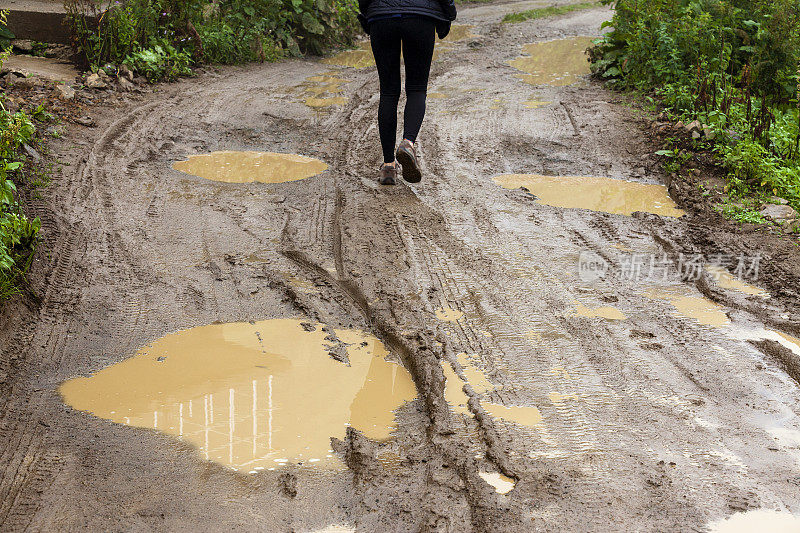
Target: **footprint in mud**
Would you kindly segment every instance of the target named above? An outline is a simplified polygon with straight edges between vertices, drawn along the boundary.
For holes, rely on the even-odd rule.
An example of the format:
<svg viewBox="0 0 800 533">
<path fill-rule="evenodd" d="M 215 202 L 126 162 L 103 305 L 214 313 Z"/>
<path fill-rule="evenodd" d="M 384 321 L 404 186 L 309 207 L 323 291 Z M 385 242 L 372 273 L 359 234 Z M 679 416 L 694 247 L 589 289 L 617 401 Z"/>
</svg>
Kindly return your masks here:
<svg viewBox="0 0 800 533">
<path fill-rule="evenodd" d="M 332 330 L 346 351 L 349 366 L 330 357 L 331 328 L 297 319 L 275 319 L 257 322 L 218 324 L 198 327 L 165 336 L 138 351 L 133 357 L 104 369 L 90 377 L 79 377 L 63 383 L 59 390 L 65 402 L 72 407 L 121 424 L 159 430 L 195 445 L 203 458 L 249 473 L 290 464 L 336 468 L 343 466 L 330 450 L 330 437 L 343 438 L 349 425 L 373 439 L 388 439 L 395 426 L 394 410 L 418 396 L 411 377 L 403 367 L 384 358 L 388 353 L 379 340 L 358 330 Z"/>
<path fill-rule="evenodd" d="M 566 86 L 576 83 L 581 76 L 587 76 L 590 72 L 589 63 L 585 51 L 592 43 L 594 37 L 581 36 L 524 45 L 522 50 L 524 55 L 510 61 L 509 65 L 524 73 L 516 76 L 525 83 L 534 85 Z"/>
<path fill-rule="evenodd" d="M 684 214 L 669 196 L 665 186 L 658 184 L 646 184 L 602 177 L 560 176 L 550 176 L 527 174 L 506 174 L 493 177 L 495 183 L 506 189 L 515 189 L 524 188 L 536 196 L 536 203 L 557 207 L 586 209 L 614 214 L 629 215 L 638 211 L 648 212 L 667 217 L 680 217 Z"/>
<path fill-rule="evenodd" d="M 228 183 L 281 183 L 300 180 L 320 174 L 328 168 L 327 164 L 317 159 L 295 154 L 264 152 L 217 151 L 210 153 L 190 156 L 187 160 L 175 162 L 172 167 L 176 170 L 206 179 Z"/>
</svg>

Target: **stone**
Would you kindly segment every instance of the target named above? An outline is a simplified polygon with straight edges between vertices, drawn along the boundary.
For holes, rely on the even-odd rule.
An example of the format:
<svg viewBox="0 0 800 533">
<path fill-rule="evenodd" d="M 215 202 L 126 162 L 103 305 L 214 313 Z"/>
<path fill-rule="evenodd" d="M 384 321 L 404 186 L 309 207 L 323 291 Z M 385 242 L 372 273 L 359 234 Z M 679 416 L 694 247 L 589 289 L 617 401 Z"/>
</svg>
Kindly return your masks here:
<svg viewBox="0 0 800 533">
<path fill-rule="evenodd" d="M 685 125 L 684 124 L 682 121 L 678 121 L 676 124 L 676 127 L 679 128 L 684 128 Z"/>
<path fill-rule="evenodd" d="M 710 128 L 706 126 L 703 130 L 703 136 L 704 136 L 706 140 L 714 140 L 715 136 L 716 136 L 714 131 Z"/>
<path fill-rule="evenodd" d="M 797 216 L 797 212 L 789 205 L 783 205 L 769 204 L 760 211 L 761 215 L 774 221 L 779 223 L 783 223 L 795 220 Z"/>
<path fill-rule="evenodd" d="M 769 203 L 773 204 L 782 205 L 786 205 L 788 204 L 788 200 L 775 196 L 773 196 L 769 198 Z"/>
<path fill-rule="evenodd" d="M 56 93 L 58 97 L 64 100 L 73 100 L 75 97 L 75 90 L 70 86 L 66 84 L 60 84 L 56 86 Z"/>
<path fill-rule="evenodd" d="M 108 81 L 109 76 L 105 70 L 103 69 L 98 69 L 97 73 L 96 73 L 99 77 L 101 79 L 104 81 Z"/>
<path fill-rule="evenodd" d="M 37 85 L 38 81 L 35 77 L 26 77 L 22 78 L 17 78 L 15 85 L 18 87 L 29 89 Z"/>
<path fill-rule="evenodd" d="M 107 85 L 100 77 L 97 73 L 94 73 L 89 75 L 86 79 L 86 86 L 90 88 L 97 89 L 103 89 L 107 87 Z"/>
<path fill-rule="evenodd" d="M 41 159 L 41 155 L 34 148 L 27 144 L 24 144 L 23 147 L 25 151 L 33 160 L 38 162 Z"/>
<path fill-rule="evenodd" d="M 86 116 L 75 119 L 75 122 L 81 125 L 88 127 L 92 127 L 95 125 L 93 120 L 90 116 Z"/>
<path fill-rule="evenodd" d="M 696 120 L 691 122 L 685 126 L 686 131 L 690 133 L 695 132 L 699 132 L 702 130 L 702 126 L 700 122 Z"/>
<path fill-rule="evenodd" d="M 134 78 L 134 74 L 132 70 L 126 65 L 121 65 L 119 69 L 119 74 L 120 78 L 122 78 L 126 79 L 131 82 L 133 82 Z"/>
<path fill-rule="evenodd" d="M 33 51 L 33 41 L 25 39 L 17 39 L 12 42 L 14 49 L 22 53 L 27 54 L 31 54 Z"/>
<path fill-rule="evenodd" d="M 692 134 L 692 138 L 695 139 L 699 139 L 701 136 L 702 135 L 698 132 L 700 131 L 693 131 Z"/>
<path fill-rule="evenodd" d="M 118 85 L 121 90 L 127 92 L 135 89 L 137 86 L 125 77 L 118 77 Z"/>
</svg>

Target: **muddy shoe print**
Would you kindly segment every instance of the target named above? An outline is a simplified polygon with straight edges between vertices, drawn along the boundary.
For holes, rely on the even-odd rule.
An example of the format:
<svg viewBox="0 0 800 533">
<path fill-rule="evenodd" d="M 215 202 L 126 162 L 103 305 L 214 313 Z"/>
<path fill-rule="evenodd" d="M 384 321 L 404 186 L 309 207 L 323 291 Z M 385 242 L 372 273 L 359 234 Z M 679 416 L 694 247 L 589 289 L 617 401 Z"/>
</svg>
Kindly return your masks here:
<svg viewBox="0 0 800 533">
<path fill-rule="evenodd" d="M 396 158 L 402 168 L 402 176 L 404 180 L 410 183 L 416 183 L 420 182 L 422 176 L 419 167 L 414 146 L 409 140 L 404 139 L 398 148 L 396 154 Z"/>
</svg>

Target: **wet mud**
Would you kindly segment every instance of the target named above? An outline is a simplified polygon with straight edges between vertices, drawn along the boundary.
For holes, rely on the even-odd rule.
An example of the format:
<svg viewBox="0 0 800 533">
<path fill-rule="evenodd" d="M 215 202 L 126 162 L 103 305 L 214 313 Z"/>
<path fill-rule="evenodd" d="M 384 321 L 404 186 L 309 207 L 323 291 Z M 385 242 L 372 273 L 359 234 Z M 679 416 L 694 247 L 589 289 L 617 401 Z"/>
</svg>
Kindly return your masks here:
<svg viewBox="0 0 800 533">
<path fill-rule="evenodd" d="M 524 73 L 516 76 L 526 84 L 535 85 L 566 86 L 575 83 L 590 73 L 589 65 L 584 51 L 592 44 L 593 37 L 574 37 L 572 38 L 527 44 L 522 47 L 523 55 L 509 62 L 511 66 Z"/>
<path fill-rule="evenodd" d="M 599 34 L 608 6 L 517 24 L 500 24 L 503 13 L 539 6 L 534 2 L 462 6 L 452 39 L 438 45 L 429 87 L 447 97 L 431 99 L 418 146 L 424 178 L 421 184 L 380 187 L 374 182 L 381 157 L 376 127 L 378 79 L 366 48 L 337 66 L 313 58 L 217 69 L 98 111 L 95 128 L 70 129 L 53 147 L 64 166 L 30 206 L 42 215 L 44 242 L 30 269 L 31 300 L 0 316 L 0 457 L 0 528 L 4 531 L 492 531 L 705 531 L 722 520 L 767 509 L 798 517 L 798 312 L 790 244 L 778 245 L 764 258 L 762 277 L 740 281 L 769 292 L 769 299 L 710 271 L 693 281 L 627 277 L 622 266 L 634 256 L 703 255 L 751 253 L 766 239 L 757 231 L 735 234 L 699 211 L 697 187 L 662 174 L 654 143 L 622 97 L 585 78 L 579 45 L 545 55 L 527 45 Z M 174 162 L 226 151 L 311 157 L 255 185 L 232 186 L 212 163 L 207 178 L 171 170 Z M 579 258 L 589 252 L 610 266 L 604 277 L 589 279 L 579 270 Z M 256 181 L 261 167 L 230 162 L 235 180 Z M 528 59 L 526 72 L 508 65 L 521 56 Z M 70 400 L 67 388 L 81 388 L 84 399 Z"/>
</svg>

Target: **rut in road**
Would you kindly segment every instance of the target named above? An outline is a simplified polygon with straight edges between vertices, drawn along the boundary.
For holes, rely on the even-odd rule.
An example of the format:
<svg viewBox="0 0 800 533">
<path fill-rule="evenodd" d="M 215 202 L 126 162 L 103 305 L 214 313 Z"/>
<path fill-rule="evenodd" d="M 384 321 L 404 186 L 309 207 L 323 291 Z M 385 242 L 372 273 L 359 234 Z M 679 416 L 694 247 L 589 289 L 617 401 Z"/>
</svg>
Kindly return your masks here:
<svg viewBox="0 0 800 533">
<path fill-rule="evenodd" d="M 221 69 L 168 87 L 100 117 L 98 130 L 71 133 L 59 150 L 69 165 L 39 204 L 52 258 L 39 257 L 32 282 L 43 300 L 36 323 L 8 329 L 8 391 L 0 419 L 3 436 L 0 519 L 3 529 L 223 529 L 315 531 L 334 525 L 366 531 L 705 530 L 708 523 L 737 511 L 765 508 L 797 512 L 797 386 L 758 339 L 779 339 L 768 328 L 791 334 L 795 319 L 770 300 L 721 288 L 706 274 L 693 286 L 676 279 L 631 279 L 616 267 L 596 281 L 580 278 L 577 263 L 587 252 L 618 268 L 634 254 L 659 256 L 672 251 L 691 229 L 691 218 L 617 214 L 544 205 L 528 190 L 503 188 L 491 178 L 504 174 L 607 177 L 657 184 L 659 166 L 631 111 L 615 102 L 616 96 L 581 77 L 574 85 L 529 86 L 510 65 L 528 43 L 595 35 L 610 11 L 601 7 L 515 26 L 498 24 L 503 13 L 530 7 L 532 1 L 462 9 L 460 39 L 440 46 L 432 73 L 428 111 L 420 142 L 425 179 L 417 186 L 380 187 L 375 183 L 380 156 L 376 130 L 377 78 L 374 68 L 349 68 L 311 60 Z M 412 375 L 420 397 L 396 411 L 398 428 L 392 441 L 372 441 L 353 429 L 333 443 L 347 470 L 314 469 L 293 464 L 247 476 L 201 459 L 193 447 L 156 431 L 120 426 L 64 406 L 55 389 L 66 379 L 99 371 L 168 333 L 200 325 L 298 316 L 340 328 L 358 328 L 376 334 Z M 221 149 L 297 153 L 323 160 L 330 168 L 318 177 L 278 184 L 214 182 L 172 170 L 172 162 Z M 332 82 L 332 107 L 308 107 L 308 90 Z M 485 481 L 498 472 L 513 480 L 514 489 L 504 494 Z"/>
</svg>

